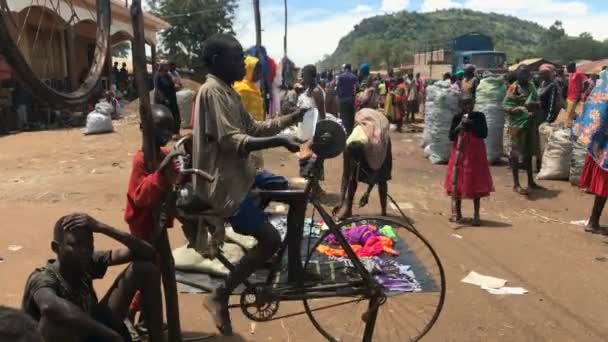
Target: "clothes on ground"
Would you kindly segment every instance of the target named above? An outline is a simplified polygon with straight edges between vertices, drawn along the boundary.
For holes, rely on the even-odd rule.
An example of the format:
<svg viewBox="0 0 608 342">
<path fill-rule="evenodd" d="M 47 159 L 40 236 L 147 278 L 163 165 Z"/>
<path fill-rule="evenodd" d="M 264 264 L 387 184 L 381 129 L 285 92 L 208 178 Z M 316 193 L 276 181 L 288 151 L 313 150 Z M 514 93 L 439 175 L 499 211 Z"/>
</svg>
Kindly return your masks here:
<svg viewBox="0 0 608 342">
<path fill-rule="evenodd" d="M 53 260 L 49 260 L 46 266 L 41 268 L 37 268 L 29 277 L 26 283 L 22 303 L 22 309 L 34 319 L 37 321 L 41 319 L 41 311 L 34 299 L 36 292 L 43 288 L 47 288 L 54 292 L 58 297 L 68 301 L 76 306 L 85 313 L 91 315 L 95 306 L 99 303 L 93 284 L 93 280 L 100 279 L 104 277 L 108 268 L 111 257 L 111 251 L 100 251 L 94 253 L 90 261 L 90 266 L 87 273 L 83 277 L 78 287 L 71 286 L 60 274 L 58 261 Z"/>
<path fill-rule="evenodd" d="M 460 136 L 456 128 L 460 125 L 463 116 L 459 115 L 454 117 L 450 131 L 450 139 L 455 142 L 453 143 L 444 184 L 445 190 L 450 196 L 453 190 L 452 184 L 454 168 L 456 163 L 457 147 L 458 139 L 462 139 L 457 184 L 457 198 L 475 199 L 488 196 L 494 189 L 486 155 L 486 150 L 484 140 L 487 136 L 487 127 L 484 114 L 477 112 L 473 112 L 468 115 L 471 123 L 465 126 L 465 131 Z"/>
<path fill-rule="evenodd" d="M 393 241 L 397 241 L 398 238 L 395 232 L 394 231 L 392 226 L 388 225 L 384 226 L 378 231 L 381 233 L 381 234 L 393 240 Z"/>
<path fill-rule="evenodd" d="M 378 273 L 374 275 L 374 278 L 386 289 L 390 292 L 421 292 L 422 288 L 420 284 L 417 280 L 411 266 L 401 264 L 394 260 L 388 259 L 387 258 L 373 257 L 372 259 L 375 263 L 378 269 Z"/>
<path fill-rule="evenodd" d="M 398 256 L 399 252 L 393 248 L 394 242 L 390 237 L 384 236 L 374 225 L 363 225 L 341 230 L 342 233 L 353 250 L 357 255 L 362 257 L 377 256 L 386 253 L 394 256 Z M 324 241 L 329 245 L 318 245 L 317 251 L 328 256 L 341 257 L 347 257 L 346 252 L 340 247 L 331 247 L 335 245 L 339 245 L 338 241 L 334 235 L 330 233 Z"/>
<path fill-rule="evenodd" d="M 608 170 L 601 168 L 591 155 L 587 154 L 582 172 L 580 178 L 580 187 L 589 191 L 594 194 L 598 196 L 604 197 L 608 197 Z"/>
<path fill-rule="evenodd" d="M 256 66 L 258 65 L 259 61 L 256 57 L 248 56 L 245 58 L 246 74 L 242 81 L 235 82 L 233 87 L 240 96 L 244 107 L 247 112 L 252 115 L 253 118 L 258 121 L 264 121 L 265 119 L 263 103 L 263 98 L 260 90 L 254 80 Z"/>
<path fill-rule="evenodd" d="M 154 230 L 156 225 L 154 213 L 159 209 L 164 199 L 165 194 L 169 191 L 171 186 L 160 172 L 156 171 L 151 173 L 147 171 L 144 158 L 144 153 L 140 150 L 135 153 L 132 164 L 132 169 L 128 186 L 125 214 L 124 218 L 128 225 L 131 233 L 136 236 L 145 240 L 150 240 L 150 235 Z M 173 227 L 173 218 L 169 217 L 166 221 L 166 228 Z M 162 155 L 166 155 L 169 151 L 164 147 L 161 151 Z"/>
<path fill-rule="evenodd" d="M 587 150 L 590 155 L 602 169 L 608 170 L 608 73 L 604 71 L 600 73 L 600 77 L 596 85 L 585 104 L 583 112 L 577 119 L 572 129 L 572 133 L 577 142 L 582 145 L 587 147 Z"/>
</svg>

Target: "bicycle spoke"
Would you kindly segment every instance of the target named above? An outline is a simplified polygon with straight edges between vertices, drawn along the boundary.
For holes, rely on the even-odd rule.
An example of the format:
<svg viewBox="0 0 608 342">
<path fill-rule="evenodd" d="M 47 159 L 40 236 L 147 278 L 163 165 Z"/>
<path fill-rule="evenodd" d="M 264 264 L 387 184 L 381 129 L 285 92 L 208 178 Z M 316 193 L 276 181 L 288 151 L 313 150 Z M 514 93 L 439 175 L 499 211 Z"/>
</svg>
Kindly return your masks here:
<svg viewBox="0 0 608 342">
<path fill-rule="evenodd" d="M 413 229 L 408 227 L 408 223 L 393 219 L 380 217 L 361 217 L 344 221 L 341 226 L 342 231 L 348 227 L 369 225 L 380 227 L 387 225 L 392 226 L 399 239 L 394 247 L 400 252 L 400 257 L 392 257 L 381 255 L 368 260 L 363 264 L 375 263 L 378 270 L 382 270 L 381 274 L 375 274 L 374 278 L 383 289 L 385 297 L 380 298 L 382 304 L 377 308 L 376 319 L 368 322 L 362 320 L 363 314 L 370 314 L 370 297 L 360 295 L 359 302 L 341 303 L 337 297 L 304 301 L 305 309 L 314 326 L 323 336 L 332 341 L 361 341 L 366 332 L 373 331 L 371 336 L 366 336 L 374 341 L 386 342 L 391 341 L 418 341 L 433 325 L 437 319 L 442 306 L 445 293 L 445 281 L 442 268 L 433 250 L 423 238 Z M 336 272 L 350 277 L 358 275 L 353 261 L 346 258 L 341 261 L 347 268 Z M 310 256 L 307 260 L 308 270 L 312 270 L 314 261 L 329 262 L 327 258 Z M 373 330 L 367 329 L 367 324 L 373 324 Z M 321 310 L 320 306 L 329 308 Z M 323 241 L 325 245 L 331 245 Z"/>
</svg>

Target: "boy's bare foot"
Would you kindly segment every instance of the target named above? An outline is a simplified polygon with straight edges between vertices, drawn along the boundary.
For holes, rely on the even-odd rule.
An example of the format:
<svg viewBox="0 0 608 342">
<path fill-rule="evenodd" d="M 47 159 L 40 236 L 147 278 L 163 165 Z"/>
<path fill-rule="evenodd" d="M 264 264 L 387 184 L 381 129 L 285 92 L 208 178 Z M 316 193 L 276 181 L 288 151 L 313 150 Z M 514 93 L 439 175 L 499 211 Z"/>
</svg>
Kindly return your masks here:
<svg viewBox="0 0 608 342">
<path fill-rule="evenodd" d="M 219 296 L 215 294 L 210 294 L 205 300 L 203 305 L 210 315 L 213 320 L 216 327 L 223 336 L 231 336 L 233 335 L 229 312 L 227 299 L 219 298 Z"/>
<path fill-rule="evenodd" d="M 528 195 L 528 191 L 526 189 L 520 188 L 522 187 L 518 185 L 513 187 L 513 191 L 521 195 Z"/>
<path fill-rule="evenodd" d="M 461 223 L 463 221 L 463 217 L 460 215 L 453 215 L 449 218 L 449 222 L 454 223 Z"/>
</svg>

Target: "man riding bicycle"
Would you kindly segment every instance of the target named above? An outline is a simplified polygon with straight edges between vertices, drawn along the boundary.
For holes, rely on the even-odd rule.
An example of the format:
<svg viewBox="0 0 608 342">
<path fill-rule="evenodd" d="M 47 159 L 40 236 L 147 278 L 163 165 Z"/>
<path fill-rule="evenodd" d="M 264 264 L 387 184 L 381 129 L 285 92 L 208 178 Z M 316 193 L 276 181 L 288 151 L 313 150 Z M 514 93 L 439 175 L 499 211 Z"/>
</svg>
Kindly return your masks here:
<svg viewBox="0 0 608 342">
<path fill-rule="evenodd" d="M 228 307 L 229 296 L 237 286 L 275 254 L 281 243 L 280 235 L 265 216 L 262 207 L 251 193 L 258 171 L 249 153 L 282 146 L 292 152 L 299 152 L 299 145 L 293 138 L 276 135 L 284 129 L 302 120 L 305 110 L 298 110 L 292 114 L 261 122 L 256 122 L 244 108 L 238 95 L 231 86 L 234 82 L 242 79 L 245 74 L 243 47 L 233 36 L 222 34 L 211 36 L 206 42 L 203 51 L 203 59 L 209 71 L 206 81 L 200 89 L 196 105 L 193 148 L 193 165 L 195 169 L 200 169 L 214 177 L 212 182 L 195 182 L 196 193 L 208 204 L 219 218 L 230 222 L 236 232 L 256 237 L 258 243 L 256 247 L 245 255 L 226 279 L 225 284 L 212 293 L 205 305 L 220 332 L 225 335 L 231 335 L 232 331 Z"/>
</svg>

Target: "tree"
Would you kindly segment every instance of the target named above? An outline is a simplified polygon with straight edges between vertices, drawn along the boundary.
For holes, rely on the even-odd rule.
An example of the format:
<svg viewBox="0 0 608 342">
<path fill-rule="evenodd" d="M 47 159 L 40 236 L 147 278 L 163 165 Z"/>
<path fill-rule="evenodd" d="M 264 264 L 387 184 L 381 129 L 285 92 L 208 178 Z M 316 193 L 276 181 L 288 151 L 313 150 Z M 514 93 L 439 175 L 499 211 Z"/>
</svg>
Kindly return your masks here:
<svg viewBox="0 0 608 342">
<path fill-rule="evenodd" d="M 213 34 L 222 33 L 233 33 L 233 26 L 234 16 L 237 5 L 237 0 L 158 0 L 158 14 L 173 26 L 161 33 L 161 39 L 163 52 L 169 60 L 183 66 L 194 67 L 201 64 L 202 49 L 204 41 Z"/>
<path fill-rule="evenodd" d="M 112 46 L 112 57 L 118 57 L 123 58 L 128 57 L 131 47 L 130 42 L 126 41 L 125 41 Z"/>
</svg>

